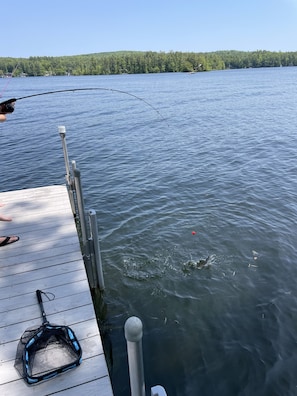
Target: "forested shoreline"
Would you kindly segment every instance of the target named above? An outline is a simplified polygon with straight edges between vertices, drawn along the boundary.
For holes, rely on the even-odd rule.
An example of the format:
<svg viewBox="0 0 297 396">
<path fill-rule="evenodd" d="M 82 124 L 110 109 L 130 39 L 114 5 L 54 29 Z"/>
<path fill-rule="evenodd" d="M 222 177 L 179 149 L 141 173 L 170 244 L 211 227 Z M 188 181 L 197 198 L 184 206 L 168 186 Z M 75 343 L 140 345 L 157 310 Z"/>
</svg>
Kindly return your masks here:
<svg viewBox="0 0 297 396">
<path fill-rule="evenodd" d="M 196 72 L 231 69 L 291 66 L 297 66 L 297 52 L 273 52 L 261 50 L 252 52 L 236 51 L 220 51 L 205 53 L 183 52 L 153 52 L 123 51 L 82 55 L 51 57 L 44 56 L 40 57 L 16 58 L 0 57 L 0 77 L 6 77 L 64 75 L 102 75 L 125 74 L 159 73 L 172 72 Z"/>
</svg>

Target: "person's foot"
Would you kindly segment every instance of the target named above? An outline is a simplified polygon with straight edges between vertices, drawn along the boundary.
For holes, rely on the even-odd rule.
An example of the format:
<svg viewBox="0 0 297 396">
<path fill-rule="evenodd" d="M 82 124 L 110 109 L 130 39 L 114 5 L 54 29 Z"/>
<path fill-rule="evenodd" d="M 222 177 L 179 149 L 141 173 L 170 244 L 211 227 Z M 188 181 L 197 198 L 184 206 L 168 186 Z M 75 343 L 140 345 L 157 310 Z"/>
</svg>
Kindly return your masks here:
<svg viewBox="0 0 297 396">
<path fill-rule="evenodd" d="M 0 215 L 0 221 L 12 221 L 12 218 L 8 216 L 6 216 Z"/>
<path fill-rule="evenodd" d="M 13 243 L 19 240 L 19 237 L 17 236 L 0 236 L 0 247 L 3 246 Z"/>
</svg>

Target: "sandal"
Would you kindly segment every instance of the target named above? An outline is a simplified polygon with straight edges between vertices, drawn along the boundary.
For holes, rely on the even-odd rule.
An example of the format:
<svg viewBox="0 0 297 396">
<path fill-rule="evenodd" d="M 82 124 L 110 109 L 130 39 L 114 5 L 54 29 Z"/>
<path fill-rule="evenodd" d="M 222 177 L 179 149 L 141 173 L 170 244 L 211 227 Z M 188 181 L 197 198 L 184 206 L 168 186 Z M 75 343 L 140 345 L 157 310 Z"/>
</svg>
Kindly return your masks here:
<svg viewBox="0 0 297 396">
<path fill-rule="evenodd" d="M 0 247 L 3 246 L 14 243 L 15 242 L 19 240 L 19 237 L 17 236 L 1 236 L 0 239 L 3 238 L 5 239 L 0 243 Z"/>
</svg>

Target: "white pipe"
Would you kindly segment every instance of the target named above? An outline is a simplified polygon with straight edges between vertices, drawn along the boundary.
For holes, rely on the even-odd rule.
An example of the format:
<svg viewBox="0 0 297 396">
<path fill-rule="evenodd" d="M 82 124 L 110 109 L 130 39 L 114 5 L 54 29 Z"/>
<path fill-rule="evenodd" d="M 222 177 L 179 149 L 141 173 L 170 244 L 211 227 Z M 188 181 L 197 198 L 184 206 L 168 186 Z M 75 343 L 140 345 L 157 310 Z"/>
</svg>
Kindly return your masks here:
<svg viewBox="0 0 297 396">
<path fill-rule="evenodd" d="M 157 385 L 151 388 L 151 396 L 167 396 L 167 394 L 164 388 L 165 387 L 159 386 L 161 385 Z"/>
<path fill-rule="evenodd" d="M 95 268 L 96 280 L 99 285 L 100 290 L 103 291 L 105 288 L 103 273 L 101 256 L 100 249 L 97 222 L 96 211 L 90 208 L 89 213 L 89 221 L 91 234 L 91 238 L 93 242 L 93 248 L 94 260 Z"/>
<path fill-rule="evenodd" d="M 79 216 L 81 229 L 82 237 L 82 241 L 84 249 L 86 249 L 87 239 L 87 230 L 85 217 L 85 213 L 84 206 L 82 189 L 81 184 L 80 171 L 76 168 L 74 170 L 75 188 L 77 197 L 77 201 Z"/>
<path fill-rule="evenodd" d="M 127 347 L 129 368 L 130 382 L 131 392 L 131 396 L 145 396 L 145 389 L 144 374 L 143 361 L 142 342 L 143 328 L 141 320 L 137 317 L 134 316 L 127 319 L 124 326 L 125 332 L 125 336 L 127 343 Z"/>
<path fill-rule="evenodd" d="M 69 186 L 70 184 L 70 174 L 69 161 L 67 149 L 66 140 L 66 130 L 65 126 L 58 126 L 58 130 L 61 138 L 64 155 L 65 164 L 66 172 L 66 179 Z"/>
</svg>

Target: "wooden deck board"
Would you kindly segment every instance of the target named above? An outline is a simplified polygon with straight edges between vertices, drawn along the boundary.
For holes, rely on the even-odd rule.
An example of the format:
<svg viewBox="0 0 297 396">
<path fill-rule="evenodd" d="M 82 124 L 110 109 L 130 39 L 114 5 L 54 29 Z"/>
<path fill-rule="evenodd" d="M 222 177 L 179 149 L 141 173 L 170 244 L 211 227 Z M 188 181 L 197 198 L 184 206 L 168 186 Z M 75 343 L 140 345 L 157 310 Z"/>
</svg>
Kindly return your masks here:
<svg viewBox="0 0 297 396">
<path fill-rule="evenodd" d="M 87 280 L 75 225 L 68 198 L 68 194 L 65 186 L 48 186 L 39 188 L 0 193 L 0 202 L 5 204 L 0 212 L 13 217 L 13 222 L 0 222 L 0 235 L 19 235 L 21 240 L 13 244 L 0 248 L 0 389 L 1 396 L 35 395 L 39 396 L 57 394 L 61 396 L 89 394 L 108 396 L 113 395 L 111 385 L 91 297 Z M 35 294 L 36 288 L 53 293 L 56 299 L 43 302 L 49 322 L 68 325 L 75 331 L 83 350 L 83 362 L 79 367 L 35 386 L 28 386 L 19 376 L 14 367 L 16 349 L 21 336 L 28 327 L 41 324 L 41 317 Z"/>
</svg>

